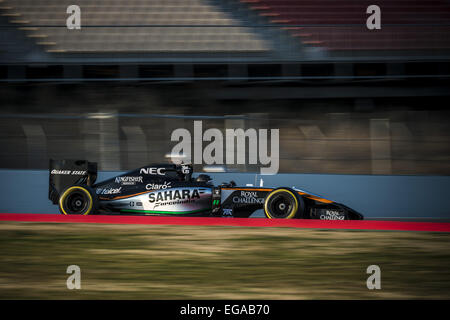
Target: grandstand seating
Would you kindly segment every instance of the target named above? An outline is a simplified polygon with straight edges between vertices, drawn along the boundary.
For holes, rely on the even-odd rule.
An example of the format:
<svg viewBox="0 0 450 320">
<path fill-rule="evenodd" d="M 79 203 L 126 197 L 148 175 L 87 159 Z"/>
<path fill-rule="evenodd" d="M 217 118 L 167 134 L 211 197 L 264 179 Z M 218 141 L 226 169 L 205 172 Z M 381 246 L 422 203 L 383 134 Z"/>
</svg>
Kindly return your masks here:
<svg viewBox="0 0 450 320">
<path fill-rule="evenodd" d="M 450 49 L 450 38 L 448 34 L 450 30 L 450 2 L 443 0 L 379 0 L 375 2 L 366 0 L 239 0 L 243 3 L 248 4 L 250 9 L 256 12 L 259 16 L 264 17 L 272 23 L 280 25 L 283 29 L 287 29 L 293 37 L 300 39 L 303 44 L 309 46 L 322 47 L 329 50 L 369 50 Z M 381 17 L 382 29 L 369 31 L 366 26 L 366 20 L 369 15 L 366 12 L 367 6 L 377 4 L 381 9 Z"/>
<path fill-rule="evenodd" d="M 313 47 L 312 53 L 324 52 L 356 55 L 388 54 L 396 50 L 400 55 L 405 51 L 432 54 L 447 53 L 450 48 L 450 0 L 379 0 L 375 2 L 381 8 L 382 30 L 370 30 L 366 29 L 367 7 L 374 3 L 370 0 L 95 0 L 77 0 L 76 4 L 81 7 L 82 30 L 69 30 L 65 28 L 67 16 L 66 8 L 75 2 L 68 0 L 0 0 L 0 14 L 7 18 L 46 51 L 56 53 L 204 53 L 276 53 L 277 57 L 301 57 L 301 48 Z M 252 28 L 244 24 L 272 24 L 274 28 Z M 238 12 L 229 12 L 230 7 L 245 9 Z M 286 31 L 289 37 L 281 37 Z M 268 29 L 278 31 L 272 34 Z"/>
<path fill-rule="evenodd" d="M 69 30 L 65 27 L 67 17 L 66 8 L 75 2 L 68 0 L 0 0 L 0 9 L 3 16 L 9 17 L 9 21 L 18 25 L 20 29 L 25 30 L 30 38 L 35 38 L 37 44 L 44 46 L 47 52 L 161 52 L 260 52 L 268 50 L 268 44 L 249 29 L 239 26 L 239 22 L 228 15 L 225 11 L 202 0 L 98 0 L 94 1 L 86 0 L 79 0 L 75 3 L 81 7 L 81 30 Z M 195 25 L 211 25 L 211 27 L 195 27 Z M 149 25 L 164 25 L 160 27 L 149 27 Z M 35 25 L 43 25 L 48 26 L 40 28 Z M 129 27 L 116 27 L 120 25 L 126 25 Z M 108 27 L 92 27 L 94 26 L 110 26 Z"/>
</svg>

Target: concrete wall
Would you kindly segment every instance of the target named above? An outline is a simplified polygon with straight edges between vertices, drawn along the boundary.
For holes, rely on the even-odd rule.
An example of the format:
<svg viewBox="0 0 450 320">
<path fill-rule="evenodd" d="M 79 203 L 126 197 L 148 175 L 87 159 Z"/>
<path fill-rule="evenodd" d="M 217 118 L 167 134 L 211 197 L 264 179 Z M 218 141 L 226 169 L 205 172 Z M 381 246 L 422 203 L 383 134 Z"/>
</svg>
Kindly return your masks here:
<svg viewBox="0 0 450 320">
<path fill-rule="evenodd" d="M 216 185 L 226 181 L 233 180 L 239 185 L 254 184 L 259 187 L 261 177 L 265 186 L 284 186 L 301 188 L 344 204 L 364 214 L 366 218 L 441 218 L 450 219 L 450 176 L 419 176 L 345 175 L 305 174 L 280 174 L 272 176 L 264 176 L 247 173 L 232 174 L 227 173 L 210 174 Z M 48 170 L 0 170 L 0 176 L 3 186 L 0 196 L 0 213 L 59 213 L 58 208 L 48 200 Z M 116 175 L 120 172 L 99 172 L 98 182 Z"/>
</svg>

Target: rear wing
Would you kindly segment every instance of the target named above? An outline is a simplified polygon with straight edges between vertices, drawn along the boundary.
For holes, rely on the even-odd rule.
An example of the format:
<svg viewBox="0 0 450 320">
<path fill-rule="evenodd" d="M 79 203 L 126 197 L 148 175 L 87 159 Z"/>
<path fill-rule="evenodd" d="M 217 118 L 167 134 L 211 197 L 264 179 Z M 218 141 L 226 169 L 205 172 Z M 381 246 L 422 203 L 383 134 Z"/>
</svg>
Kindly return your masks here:
<svg viewBox="0 0 450 320">
<path fill-rule="evenodd" d="M 97 163 L 84 160 L 56 160 L 50 159 L 49 164 L 49 199 L 55 204 L 57 204 L 61 193 L 68 187 L 77 184 L 84 184 L 90 186 L 94 184 L 97 177 Z"/>
</svg>

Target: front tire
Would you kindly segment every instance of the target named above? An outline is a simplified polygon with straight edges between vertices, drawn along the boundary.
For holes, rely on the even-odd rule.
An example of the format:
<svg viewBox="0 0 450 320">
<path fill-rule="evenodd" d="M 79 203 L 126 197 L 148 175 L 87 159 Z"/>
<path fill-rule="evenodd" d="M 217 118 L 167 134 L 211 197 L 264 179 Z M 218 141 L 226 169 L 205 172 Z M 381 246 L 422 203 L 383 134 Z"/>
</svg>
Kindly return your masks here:
<svg viewBox="0 0 450 320">
<path fill-rule="evenodd" d="M 63 192 L 58 201 L 59 205 L 60 212 L 65 215 L 85 215 L 92 214 L 96 212 L 98 207 L 98 200 L 96 195 L 92 188 L 84 185 L 76 185 L 68 188 Z"/>
<path fill-rule="evenodd" d="M 264 211 L 267 218 L 272 219 L 286 219 L 301 218 L 305 207 L 302 197 L 298 195 L 295 191 L 289 188 L 280 188 L 274 190 L 267 195 L 264 204 Z"/>
</svg>

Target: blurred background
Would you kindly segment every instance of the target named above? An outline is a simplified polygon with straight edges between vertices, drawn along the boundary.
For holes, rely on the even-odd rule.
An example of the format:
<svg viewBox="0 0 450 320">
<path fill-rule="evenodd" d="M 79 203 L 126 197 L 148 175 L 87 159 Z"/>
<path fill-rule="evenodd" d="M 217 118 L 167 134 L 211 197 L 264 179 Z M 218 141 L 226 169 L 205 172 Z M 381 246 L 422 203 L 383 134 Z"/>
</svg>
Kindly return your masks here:
<svg viewBox="0 0 450 320">
<path fill-rule="evenodd" d="M 44 0 L 0 0 L 0 178 L 4 186 L 0 195 L 0 213 L 59 213 L 48 199 L 48 159 L 85 159 L 99 163 L 99 182 L 123 171 L 166 160 L 176 143 L 171 141 L 171 133 L 178 128 L 193 130 L 194 120 L 202 120 L 203 129 L 279 129 L 280 174 L 264 177 L 264 186 L 297 186 L 361 211 L 368 220 L 450 221 L 449 204 L 450 176 L 450 0 Z M 448 299 L 450 295 L 450 262 L 448 233 L 315 230 L 284 228 L 254 228 L 210 226 L 22 223 L 0 222 L 0 262 L 0 299 L 374 299 Z M 260 182 L 258 165 L 231 165 L 217 169 L 231 173 L 211 173 L 216 183 L 234 180 L 240 185 Z M 82 269 L 82 290 L 66 290 L 67 264 L 78 264 Z M 367 266 L 375 264 L 382 267 L 382 290 L 366 290 Z M 378 5 L 381 10 L 381 29 L 368 30 L 366 23 L 369 5 Z M 77 4 L 81 11 L 81 29 L 67 29 L 68 6 Z M 195 165 L 195 172 L 211 171 L 203 165 Z"/>
<path fill-rule="evenodd" d="M 164 161 L 176 143 L 169 140 L 175 128 L 193 129 L 193 120 L 203 120 L 203 129 L 248 128 L 280 129 L 280 172 L 358 174 L 450 175 L 450 113 L 447 109 L 450 101 L 450 1 L 444 0 L 346 0 L 47 0 L 0 0 L 0 167 L 10 169 L 47 169 L 49 158 L 81 158 L 99 162 L 99 170 L 126 170 L 149 163 Z M 369 30 L 366 26 L 367 6 L 377 4 L 381 10 L 381 29 Z M 81 8 L 81 30 L 66 28 L 67 6 L 76 4 Z M 255 172 L 260 170 L 256 165 L 231 165 L 224 169 L 230 171 Z M 203 171 L 203 165 L 196 165 L 195 171 Z"/>
</svg>

